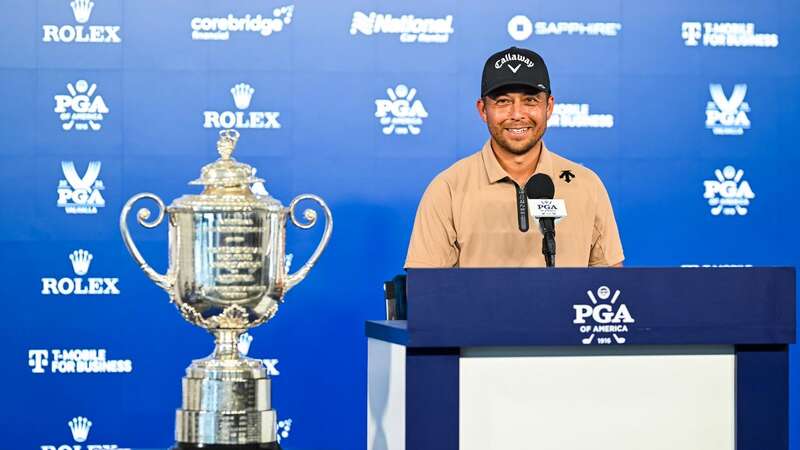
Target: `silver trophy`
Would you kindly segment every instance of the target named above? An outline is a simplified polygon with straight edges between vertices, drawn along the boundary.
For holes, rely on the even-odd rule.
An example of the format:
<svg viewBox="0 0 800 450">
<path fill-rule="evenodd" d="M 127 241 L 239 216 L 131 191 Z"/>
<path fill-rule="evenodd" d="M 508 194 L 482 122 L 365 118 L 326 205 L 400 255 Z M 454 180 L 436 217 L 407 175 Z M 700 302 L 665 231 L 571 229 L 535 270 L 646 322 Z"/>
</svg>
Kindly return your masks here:
<svg viewBox="0 0 800 450">
<path fill-rule="evenodd" d="M 204 191 L 198 195 L 185 195 L 166 207 L 159 197 L 151 193 L 141 193 L 130 198 L 120 213 L 120 229 L 127 249 L 146 275 L 169 294 L 171 300 L 186 320 L 208 330 L 215 336 L 215 348 L 211 356 L 193 361 L 182 380 L 182 407 L 176 411 L 176 448 L 231 448 L 278 449 L 276 429 L 276 411 L 271 407 L 270 380 L 262 360 L 247 358 L 237 350 L 239 335 L 274 318 L 286 292 L 305 278 L 327 244 L 332 230 L 331 211 L 320 197 L 308 194 L 295 197 L 287 209 L 263 189 L 263 180 L 255 177 L 255 169 L 230 157 L 240 136 L 235 130 L 221 131 L 217 147 L 221 158 L 203 167 L 201 177 L 189 184 L 204 185 Z M 169 268 L 166 274 L 157 273 L 143 258 L 133 241 L 127 226 L 127 216 L 134 204 L 141 199 L 151 199 L 158 204 L 158 217 L 149 222 L 150 211 L 142 207 L 137 214 L 138 224 L 153 229 L 163 221 L 165 210 L 169 215 Z M 305 230 L 316 224 L 316 211 L 309 209 L 304 210 L 304 222 L 297 219 L 295 211 L 299 202 L 306 199 L 317 202 L 327 218 L 321 240 L 309 260 L 293 273 L 289 273 L 289 258 L 285 253 L 285 229 L 287 220 Z"/>
</svg>

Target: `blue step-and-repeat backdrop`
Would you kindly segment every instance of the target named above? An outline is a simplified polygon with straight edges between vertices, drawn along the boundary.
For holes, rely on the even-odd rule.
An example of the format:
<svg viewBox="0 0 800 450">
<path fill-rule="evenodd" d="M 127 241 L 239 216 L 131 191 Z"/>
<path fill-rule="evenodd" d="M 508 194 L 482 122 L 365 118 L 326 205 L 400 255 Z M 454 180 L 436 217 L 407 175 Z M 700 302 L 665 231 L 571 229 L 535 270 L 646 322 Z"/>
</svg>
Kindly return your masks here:
<svg viewBox="0 0 800 450">
<path fill-rule="evenodd" d="M 235 156 L 257 168 L 271 194 L 285 203 L 300 193 L 317 193 L 330 204 L 336 224 L 330 245 L 306 280 L 290 292 L 275 320 L 250 332 L 249 355 L 265 359 L 271 371 L 282 444 L 297 448 L 363 449 L 366 443 L 366 347 L 362 321 L 383 317 L 382 282 L 401 270 L 417 202 L 433 175 L 480 148 L 489 134 L 475 110 L 483 62 L 489 54 L 513 45 L 535 49 L 549 65 L 556 105 L 545 139 L 550 148 L 593 169 L 604 179 L 614 205 L 629 266 L 732 265 L 799 265 L 798 212 L 788 203 L 800 189 L 796 143 L 800 140 L 800 66 L 796 2 L 664 1 L 363 1 L 199 0 L 0 0 L 0 177 L 2 289 L 0 447 L 8 450 L 162 446 L 173 441 L 174 411 L 180 402 L 180 378 L 189 362 L 212 351 L 212 336 L 184 321 L 162 292 L 139 270 L 122 243 L 117 223 L 122 205 L 133 194 L 150 190 L 168 201 L 199 189 L 186 184 L 216 157 L 215 144 L 219 130 L 234 127 L 242 132 Z M 130 221 L 141 252 L 159 272 L 167 269 L 167 227 L 146 230 Z M 321 235 L 321 225 L 308 232 L 289 226 L 287 248 L 300 262 L 309 256 Z M 797 449 L 797 394 L 792 390 L 793 449 Z M 793 386 L 797 384 L 797 351 L 792 351 Z"/>
</svg>

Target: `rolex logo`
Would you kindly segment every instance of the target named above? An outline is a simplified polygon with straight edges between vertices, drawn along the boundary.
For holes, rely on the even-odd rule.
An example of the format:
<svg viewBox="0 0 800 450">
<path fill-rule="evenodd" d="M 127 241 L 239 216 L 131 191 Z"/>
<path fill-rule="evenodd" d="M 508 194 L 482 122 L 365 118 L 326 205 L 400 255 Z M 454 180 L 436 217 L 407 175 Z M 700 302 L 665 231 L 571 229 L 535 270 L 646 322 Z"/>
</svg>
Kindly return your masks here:
<svg viewBox="0 0 800 450">
<path fill-rule="evenodd" d="M 72 252 L 69 256 L 75 274 L 80 276 L 84 275 L 88 272 L 91 261 L 93 257 L 88 251 L 81 249 Z"/>
<path fill-rule="evenodd" d="M 119 278 L 97 277 L 82 278 L 88 273 L 93 257 L 91 253 L 83 249 L 78 249 L 69 254 L 69 258 L 76 277 L 64 277 L 60 278 L 48 277 L 41 278 L 42 284 L 41 294 L 47 295 L 116 295 L 120 293 L 117 285 Z"/>
<path fill-rule="evenodd" d="M 74 17 L 77 22 L 81 24 L 85 23 L 89 20 L 94 4 L 91 0 L 74 0 L 70 2 L 71 9 L 72 7 Z"/>
<path fill-rule="evenodd" d="M 256 90 L 250 85 L 246 83 L 237 83 L 230 90 L 237 111 L 204 111 L 204 120 L 203 124 L 204 128 L 241 129 L 247 128 L 264 129 L 277 129 L 281 128 L 281 124 L 278 120 L 281 112 L 272 112 L 253 110 L 249 110 L 253 96 Z"/>
<path fill-rule="evenodd" d="M 74 440 L 79 443 L 85 442 L 87 440 L 89 431 L 92 425 L 91 421 L 84 417 L 79 416 L 70 420 L 68 423 Z"/>
<path fill-rule="evenodd" d="M 246 83 L 239 83 L 234 86 L 230 91 L 233 97 L 234 101 L 236 107 L 241 110 L 249 108 L 252 96 L 256 90 Z"/>
</svg>

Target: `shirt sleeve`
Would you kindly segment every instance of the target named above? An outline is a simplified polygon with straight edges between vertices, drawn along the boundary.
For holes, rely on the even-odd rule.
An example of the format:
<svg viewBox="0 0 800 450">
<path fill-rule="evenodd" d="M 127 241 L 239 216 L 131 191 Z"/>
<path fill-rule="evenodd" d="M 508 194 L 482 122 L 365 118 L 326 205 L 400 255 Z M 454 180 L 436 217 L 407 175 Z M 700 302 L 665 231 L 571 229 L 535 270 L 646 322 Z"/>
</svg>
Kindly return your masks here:
<svg viewBox="0 0 800 450">
<path fill-rule="evenodd" d="M 453 216 L 452 199 L 450 187 L 441 177 L 437 177 L 430 184 L 423 195 L 417 211 L 408 249 L 405 268 L 443 268 L 454 267 L 458 264 L 459 250 L 456 244 L 456 234 Z"/>
<path fill-rule="evenodd" d="M 594 227 L 589 262 L 589 266 L 612 266 L 621 263 L 624 259 L 624 255 L 618 230 L 610 200 L 608 193 L 602 182 L 598 179 L 599 185 L 594 223 Z"/>
</svg>

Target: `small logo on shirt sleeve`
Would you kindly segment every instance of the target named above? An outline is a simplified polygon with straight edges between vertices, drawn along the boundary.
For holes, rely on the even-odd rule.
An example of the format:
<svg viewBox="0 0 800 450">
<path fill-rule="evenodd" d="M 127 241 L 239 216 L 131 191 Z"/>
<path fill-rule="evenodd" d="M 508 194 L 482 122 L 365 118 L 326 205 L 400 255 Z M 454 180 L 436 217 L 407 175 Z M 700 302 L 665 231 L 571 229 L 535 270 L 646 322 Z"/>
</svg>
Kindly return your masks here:
<svg viewBox="0 0 800 450">
<path fill-rule="evenodd" d="M 559 178 L 564 180 L 565 182 L 570 183 L 575 176 L 570 170 L 563 170 L 559 176 Z"/>
</svg>

